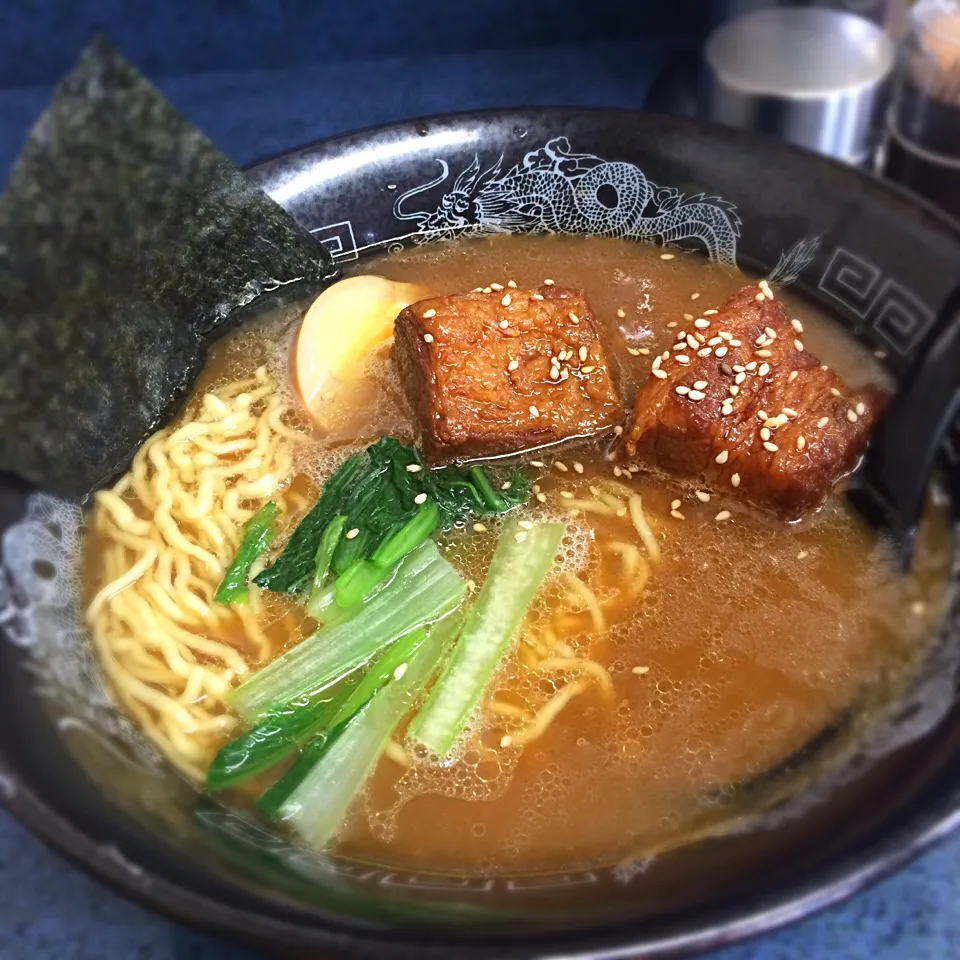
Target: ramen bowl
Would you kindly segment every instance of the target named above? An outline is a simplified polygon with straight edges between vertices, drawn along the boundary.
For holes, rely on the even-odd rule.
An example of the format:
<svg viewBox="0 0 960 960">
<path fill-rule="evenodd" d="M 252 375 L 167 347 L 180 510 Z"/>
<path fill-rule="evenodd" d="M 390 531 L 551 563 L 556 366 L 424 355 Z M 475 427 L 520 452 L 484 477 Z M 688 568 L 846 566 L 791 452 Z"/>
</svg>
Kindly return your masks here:
<svg viewBox="0 0 960 960">
<path fill-rule="evenodd" d="M 905 692 L 864 730 L 853 706 L 797 750 L 740 788 L 768 797 L 799 768 L 818 771 L 797 788 L 688 843 L 590 869 L 519 874 L 416 872 L 314 854 L 248 816 L 199 793 L 139 739 L 113 705 L 74 609 L 79 515 L 7 478 L 0 489 L 3 562 L 0 579 L 0 796 L 17 818 L 76 863 L 126 894 L 182 921 L 287 955 L 430 957 L 669 957 L 727 945 L 837 902 L 909 860 L 951 831 L 960 814 L 960 728 L 954 678 L 960 653 L 955 560 L 938 629 Z M 960 278 L 960 227 L 911 196 L 859 172 L 769 140 L 715 126 L 630 112 L 555 109 L 467 114 L 396 124 L 316 144 L 257 165 L 248 175 L 347 267 L 367 257 L 467 237 L 523 230 L 674 244 L 792 287 L 876 355 L 894 381 L 906 374 L 935 330 Z M 945 444 L 940 490 L 957 490 L 956 446 Z M 816 764 L 841 742 L 855 744 L 837 762 Z M 957 504 L 941 491 L 940 508 L 955 517 Z"/>
</svg>

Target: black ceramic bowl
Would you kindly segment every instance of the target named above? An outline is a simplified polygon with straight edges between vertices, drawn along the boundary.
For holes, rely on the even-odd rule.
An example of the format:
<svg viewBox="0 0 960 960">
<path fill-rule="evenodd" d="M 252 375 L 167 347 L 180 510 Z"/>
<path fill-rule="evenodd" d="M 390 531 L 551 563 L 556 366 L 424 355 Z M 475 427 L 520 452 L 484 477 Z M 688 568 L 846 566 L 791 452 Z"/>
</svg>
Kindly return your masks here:
<svg viewBox="0 0 960 960">
<path fill-rule="evenodd" d="M 16 816 L 65 854 L 119 889 L 177 918 L 291 955 L 566 957 L 667 957 L 723 945 L 777 926 L 845 897 L 932 844 L 960 819 L 960 704 L 955 703 L 954 673 L 960 642 L 955 606 L 907 698 L 842 767 L 759 822 L 642 863 L 541 877 L 456 877 L 417 875 L 324 859 L 301 850 L 201 797 L 133 738 L 123 721 L 114 714 L 74 622 L 69 578 L 59 572 L 77 531 L 51 522 L 50 500 L 7 484 L 0 492 L 5 565 L 0 571 L 0 795 Z M 250 175 L 345 263 L 376 251 L 488 230 L 552 230 L 677 243 L 795 284 L 884 358 L 894 378 L 901 375 L 924 342 L 960 276 L 960 228 L 909 196 L 870 177 L 771 141 L 716 127 L 636 113 L 561 109 L 476 114 L 399 124 L 326 142 L 259 165 Z M 808 747 L 822 750 L 832 730 Z"/>
</svg>

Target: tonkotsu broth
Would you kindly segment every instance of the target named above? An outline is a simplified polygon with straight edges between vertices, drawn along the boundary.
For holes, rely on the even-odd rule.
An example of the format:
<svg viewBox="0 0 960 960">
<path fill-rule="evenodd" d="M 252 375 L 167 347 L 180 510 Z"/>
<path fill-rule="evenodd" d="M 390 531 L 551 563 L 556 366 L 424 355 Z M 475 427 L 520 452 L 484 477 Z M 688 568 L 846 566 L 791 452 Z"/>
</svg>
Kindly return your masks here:
<svg viewBox="0 0 960 960">
<path fill-rule="evenodd" d="M 662 558 L 637 598 L 620 603 L 624 569 L 610 543 L 639 542 L 628 517 L 570 512 L 568 496 L 586 500 L 614 477 L 602 443 L 525 455 L 548 465 L 535 470 L 546 501 L 523 508 L 530 518 L 565 517 L 570 524 L 562 566 L 588 583 L 604 605 L 609 630 L 599 634 L 586 611 L 575 612 L 564 579 L 552 579 L 526 620 L 526 636 L 548 627 L 579 656 L 594 658 L 609 671 L 615 689 L 608 699 L 593 684 L 569 702 L 540 738 L 521 749 L 508 741 L 518 722 L 486 711 L 456 759 L 440 769 L 415 759 L 409 769 L 384 756 L 361 799 L 355 802 L 335 848 L 341 855 L 419 870 L 562 870 L 661 849 L 748 809 L 734 788 L 785 760 L 851 708 L 867 718 L 902 687 L 919 655 L 942 594 L 949 546 L 946 524 L 926 518 L 914 576 L 898 576 L 885 548 L 837 498 L 808 523 L 791 527 L 752 516 L 716 495 L 706 504 L 670 477 L 619 478 L 639 493 L 661 542 Z M 493 282 L 538 286 L 545 278 L 584 290 L 606 333 L 628 403 L 655 354 L 670 344 L 685 321 L 718 304 L 747 281 L 737 270 L 706 265 L 701 257 L 608 239 L 498 237 L 436 245 L 363 262 L 352 270 L 425 285 L 436 294 L 456 293 Z M 349 438 L 366 442 L 385 434 L 408 438 L 414 433 L 388 366 L 380 359 L 365 403 L 337 426 L 333 436 L 300 450 L 296 466 L 312 479 L 297 481 L 297 492 L 309 492 L 336 464 L 331 449 Z M 216 347 L 198 390 L 245 375 L 266 359 L 276 377 L 285 377 L 291 321 L 287 316 L 235 336 Z M 883 378 L 872 358 L 805 304 L 791 302 L 789 309 L 805 323 L 805 344 L 853 385 Z M 533 712 L 577 674 L 568 671 L 534 672 L 514 650 L 487 696 Z M 481 583 L 497 534 L 493 523 L 485 533 L 455 532 L 440 537 L 440 548 L 464 576 Z M 88 538 L 87 569 L 91 592 L 102 582 L 96 534 Z M 289 639 L 275 624 L 268 634 L 280 653 Z M 681 499 L 682 520 L 669 516 L 673 499 Z M 724 508 L 733 511 L 729 522 L 713 519 Z M 294 641 L 303 633 L 288 620 Z"/>
</svg>

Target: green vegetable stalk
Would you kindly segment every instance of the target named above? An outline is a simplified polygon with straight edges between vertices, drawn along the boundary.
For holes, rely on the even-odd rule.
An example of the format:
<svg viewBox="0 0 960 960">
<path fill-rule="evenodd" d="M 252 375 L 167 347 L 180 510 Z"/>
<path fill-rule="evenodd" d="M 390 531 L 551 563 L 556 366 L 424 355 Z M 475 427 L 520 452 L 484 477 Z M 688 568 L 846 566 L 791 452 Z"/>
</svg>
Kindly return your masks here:
<svg viewBox="0 0 960 960">
<path fill-rule="evenodd" d="M 244 524 L 241 545 L 234 559 L 225 574 L 214 597 L 215 601 L 222 604 L 233 603 L 246 603 L 249 599 L 248 579 L 251 567 L 262 554 L 272 541 L 276 534 L 274 523 L 279 512 L 279 506 L 271 500 Z"/>
</svg>

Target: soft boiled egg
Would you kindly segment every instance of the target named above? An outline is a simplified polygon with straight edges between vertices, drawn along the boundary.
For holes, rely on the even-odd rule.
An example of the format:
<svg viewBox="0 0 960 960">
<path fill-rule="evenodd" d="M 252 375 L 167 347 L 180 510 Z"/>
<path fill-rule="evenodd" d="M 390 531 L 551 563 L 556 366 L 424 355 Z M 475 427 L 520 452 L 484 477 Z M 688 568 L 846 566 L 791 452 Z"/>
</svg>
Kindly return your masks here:
<svg viewBox="0 0 960 960">
<path fill-rule="evenodd" d="M 368 357 L 392 341 L 395 317 L 406 307 L 430 294 L 426 288 L 414 284 L 394 282 L 378 276 L 364 275 L 341 280 L 324 290 L 308 309 L 298 333 L 293 360 L 295 384 L 306 408 L 316 420 L 326 420 L 326 406 L 350 392 L 348 388 L 364 379 Z"/>
</svg>

